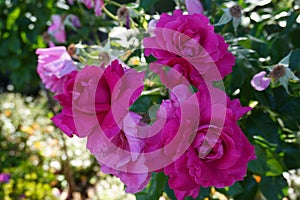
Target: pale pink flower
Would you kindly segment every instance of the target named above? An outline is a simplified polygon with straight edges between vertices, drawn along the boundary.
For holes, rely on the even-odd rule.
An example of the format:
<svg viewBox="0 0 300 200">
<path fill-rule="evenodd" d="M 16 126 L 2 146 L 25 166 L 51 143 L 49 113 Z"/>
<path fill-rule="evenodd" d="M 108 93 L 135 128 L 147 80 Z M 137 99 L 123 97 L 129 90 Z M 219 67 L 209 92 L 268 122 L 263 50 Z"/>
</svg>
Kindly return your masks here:
<svg viewBox="0 0 300 200">
<path fill-rule="evenodd" d="M 55 93 L 62 92 L 63 88 L 63 85 L 67 74 L 77 70 L 77 68 L 70 56 L 67 52 L 66 48 L 62 46 L 58 46 L 60 47 L 54 47 L 41 49 L 37 49 L 36 53 L 38 56 L 38 62 L 37 71 L 42 81 L 46 88 Z"/>
<path fill-rule="evenodd" d="M 270 84 L 271 79 L 266 77 L 265 78 L 266 72 L 264 71 L 260 72 L 258 74 L 254 75 L 251 81 L 251 84 L 254 89 L 258 91 L 262 91 L 266 89 Z"/>
<path fill-rule="evenodd" d="M 98 16 L 102 15 L 102 7 L 104 4 L 104 0 L 82 0 L 83 2 L 86 6 L 86 7 L 90 9 L 90 8 L 94 7 L 95 15 Z"/>
<path fill-rule="evenodd" d="M 194 13 L 202 14 L 203 12 L 203 8 L 202 3 L 198 0 L 185 0 L 186 8 L 189 14 L 196 14 Z"/>
<path fill-rule="evenodd" d="M 73 27 L 77 28 L 81 27 L 81 23 L 79 18 L 75 15 L 73 14 L 68 14 L 66 18 L 68 19 L 72 26 L 75 26 Z"/>
<path fill-rule="evenodd" d="M 53 37 L 54 37 L 57 42 L 64 43 L 66 40 L 66 36 L 65 29 L 62 17 L 59 15 L 52 15 L 51 17 L 52 23 L 50 27 L 49 25 L 47 32 Z"/>
</svg>

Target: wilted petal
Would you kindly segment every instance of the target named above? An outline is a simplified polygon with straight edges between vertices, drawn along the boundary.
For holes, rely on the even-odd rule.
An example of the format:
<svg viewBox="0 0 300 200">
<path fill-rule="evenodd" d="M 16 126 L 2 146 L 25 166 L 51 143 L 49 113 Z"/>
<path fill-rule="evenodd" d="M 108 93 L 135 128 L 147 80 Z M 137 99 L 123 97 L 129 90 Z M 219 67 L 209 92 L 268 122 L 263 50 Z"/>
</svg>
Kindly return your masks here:
<svg viewBox="0 0 300 200">
<path fill-rule="evenodd" d="M 155 28 L 158 21 L 159 20 L 153 19 L 148 23 L 148 28 Z"/>
<path fill-rule="evenodd" d="M 94 5 L 95 15 L 98 16 L 102 15 L 102 7 L 104 4 L 103 0 L 94 0 Z"/>
<path fill-rule="evenodd" d="M 76 15 L 71 14 L 69 15 L 68 16 L 71 23 L 71 25 L 72 25 L 77 28 L 81 27 L 81 23 L 79 19 Z"/>
<path fill-rule="evenodd" d="M 73 62 L 71 58 L 67 52 L 66 48 L 62 46 L 58 46 L 58 47 L 36 49 L 36 53 L 38 56 L 38 64 L 37 71 L 42 81 L 46 88 L 55 93 L 63 92 L 62 91 L 63 85 L 65 80 L 65 76 L 69 74 L 73 71 L 76 71 L 77 69 L 76 65 Z"/>
<path fill-rule="evenodd" d="M 258 91 L 262 91 L 266 89 L 269 85 L 271 80 L 270 78 L 265 77 L 266 73 L 267 72 L 263 71 L 257 74 L 252 78 L 251 83 L 252 87 Z"/>
<path fill-rule="evenodd" d="M 232 21 L 233 19 L 232 23 L 233 21 L 233 26 L 236 33 L 237 31 L 237 29 L 241 22 L 241 18 L 239 17 L 240 18 L 233 17 Z"/>
<path fill-rule="evenodd" d="M 47 31 L 49 34 L 55 38 L 57 42 L 61 42 L 62 43 L 66 41 L 66 35 L 64 25 L 62 21 L 62 19 L 60 15 L 52 15 L 51 20 L 52 18 L 52 23 L 49 27 Z"/>
<path fill-rule="evenodd" d="M 90 9 L 91 8 L 93 4 L 92 5 L 92 0 L 83 0 L 83 4 L 84 3 L 86 7 Z"/>
<path fill-rule="evenodd" d="M 196 14 L 194 13 L 202 14 L 203 12 L 203 7 L 200 1 L 198 0 L 185 0 L 186 8 L 190 15 L 191 14 Z"/>
</svg>

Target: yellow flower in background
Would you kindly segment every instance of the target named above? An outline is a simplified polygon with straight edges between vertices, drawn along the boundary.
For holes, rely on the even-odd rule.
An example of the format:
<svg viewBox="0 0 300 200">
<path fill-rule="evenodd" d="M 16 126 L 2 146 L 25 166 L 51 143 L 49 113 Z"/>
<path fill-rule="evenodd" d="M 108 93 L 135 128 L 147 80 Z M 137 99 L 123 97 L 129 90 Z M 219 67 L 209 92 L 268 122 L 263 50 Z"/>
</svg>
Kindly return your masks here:
<svg viewBox="0 0 300 200">
<path fill-rule="evenodd" d="M 41 142 L 37 141 L 34 143 L 34 145 L 35 149 L 39 150 L 43 147 L 42 146 Z"/>
<path fill-rule="evenodd" d="M 34 129 L 32 127 L 28 126 L 24 127 L 23 125 L 21 128 L 21 131 L 30 135 L 33 135 L 34 133 Z"/>
<path fill-rule="evenodd" d="M 36 130 L 40 129 L 40 125 L 38 123 L 34 123 L 30 126 L 35 130 Z"/>
<path fill-rule="evenodd" d="M 12 114 L 11 110 L 4 110 L 4 115 L 9 118 L 9 116 L 10 118 Z"/>
</svg>

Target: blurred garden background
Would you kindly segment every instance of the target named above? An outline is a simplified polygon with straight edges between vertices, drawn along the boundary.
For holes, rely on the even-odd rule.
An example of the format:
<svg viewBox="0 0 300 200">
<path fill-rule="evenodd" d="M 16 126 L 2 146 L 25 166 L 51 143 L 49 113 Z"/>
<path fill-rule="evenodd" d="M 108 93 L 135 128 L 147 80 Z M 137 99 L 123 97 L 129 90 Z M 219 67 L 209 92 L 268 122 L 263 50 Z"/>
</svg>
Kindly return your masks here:
<svg viewBox="0 0 300 200">
<path fill-rule="evenodd" d="M 114 200 L 133 199 L 161 200 L 175 199 L 174 192 L 166 185 L 167 178 L 161 173 L 154 174 L 151 181 L 143 192 L 135 194 L 126 194 L 124 186 L 119 179 L 101 172 L 99 164 L 85 147 L 85 141 L 76 138 L 70 139 L 54 126 L 50 118 L 61 109 L 53 99 L 53 94 L 43 87 L 36 71 L 37 65 L 36 49 L 52 45 L 68 47 L 72 44 L 100 44 L 106 40 L 112 30 L 125 24 L 118 16 L 118 10 L 123 4 L 127 8 L 131 19 L 131 28 L 147 29 L 149 21 L 158 18 L 162 12 L 171 12 L 176 8 L 186 9 L 184 0 L 105 0 L 105 9 L 102 15 L 96 17 L 93 9 L 88 9 L 81 1 L 53 0 L 0 0 L 0 199 L 8 200 L 23 199 L 89 199 Z M 205 14 L 214 25 L 221 19 L 225 9 L 237 4 L 241 6 L 243 11 L 240 24 L 235 32 L 232 22 L 215 27 L 216 32 L 222 35 L 230 46 L 230 51 L 236 56 L 236 64 L 233 68 L 233 73 L 225 78 L 224 83 L 227 94 L 232 98 L 239 98 L 243 106 L 250 106 L 254 109 L 240 120 L 240 125 L 247 137 L 255 147 L 257 159 L 249 163 L 247 176 L 244 181 L 237 182 L 233 186 L 220 189 L 216 188 L 202 188 L 198 199 L 230 199 L 253 200 L 300 199 L 300 83 L 296 80 L 288 80 L 273 84 L 264 91 L 257 91 L 250 84 L 252 77 L 260 71 L 268 71 L 287 56 L 288 66 L 295 76 L 300 77 L 300 0 L 243 0 L 235 1 L 201 0 Z M 61 25 L 66 33 L 66 40 L 58 41 L 50 34 L 48 29 L 53 23 L 53 15 L 58 15 L 62 21 Z M 155 98 L 163 99 L 163 95 L 157 94 L 139 99 L 142 109 L 150 107 Z M 143 62 L 140 52 L 134 52 L 124 61 L 129 65 L 138 65 Z M 66 16 L 78 16 L 80 26 L 73 23 L 72 18 Z"/>
</svg>

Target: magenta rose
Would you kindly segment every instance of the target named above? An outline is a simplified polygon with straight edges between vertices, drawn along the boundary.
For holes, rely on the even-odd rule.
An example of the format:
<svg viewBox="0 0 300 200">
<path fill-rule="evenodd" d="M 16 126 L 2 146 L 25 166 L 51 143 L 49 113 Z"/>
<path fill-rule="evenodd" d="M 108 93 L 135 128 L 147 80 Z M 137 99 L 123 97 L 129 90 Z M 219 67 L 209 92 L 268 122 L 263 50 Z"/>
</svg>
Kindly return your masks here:
<svg viewBox="0 0 300 200">
<path fill-rule="evenodd" d="M 195 113 L 199 113 L 197 97 L 196 94 L 191 92 L 189 87 L 185 84 L 181 84 L 176 86 L 171 90 L 170 94 L 171 98 L 163 101 L 156 115 L 156 121 L 152 125 L 150 131 L 152 136 L 145 139 L 145 152 L 149 153 L 153 153 L 154 157 L 150 157 L 146 160 L 147 166 L 151 167 L 155 171 L 163 171 L 163 168 L 167 166 L 175 161 L 183 155 L 192 143 L 196 131 L 199 123 L 199 117 Z M 162 165 L 160 165 L 154 168 L 153 163 L 157 162 L 158 157 Z M 163 126 L 159 125 L 163 124 Z"/>
<path fill-rule="evenodd" d="M 37 71 L 42 81 L 46 88 L 55 93 L 59 93 L 62 92 L 64 83 L 66 78 L 66 75 L 72 72 L 77 70 L 77 68 L 70 56 L 67 52 L 65 47 L 61 46 L 57 47 L 47 48 L 41 49 L 37 49 L 36 53 L 38 56 L 38 62 Z"/>
<path fill-rule="evenodd" d="M 232 71 L 232 67 L 235 63 L 235 58 L 228 50 L 228 44 L 226 44 L 222 36 L 215 33 L 214 28 L 209 22 L 208 18 L 201 14 L 185 15 L 184 16 L 180 10 L 175 10 L 173 15 L 162 14 L 154 30 L 155 37 L 146 38 L 144 39 L 145 55 L 149 56 L 151 54 L 156 58 L 157 62 L 170 66 L 170 60 L 176 58 L 181 58 L 190 64 L 184 64 L 180 61 L 180 66 L 189 68 L 192 66 L 207 80 L 219 80 L 223 78 Z M 190 68 L 185 70 L 190 71 Z"/>
<path fill-rule="evenodd" d="M 101 112 L 96 112 L 98 125 L 94 126 L 93 124 L 96 120 L 91 120 L 87 118 L 82 126 L 83 128 L 90 127 L 94 127 L 91 132 L 87 137 L 87 147 L 96 158 L 101 165 L 101 169 L 104 173 L 108 173 L 120 178 L 126 185 L 126 191 L 128 192 L 135 193 L 142 190 L 146 186 L 150 179 L 151 175 L 150 173 L 133 173 L 134 170 L 129 168 L 126 170 L 119 170 L 120 167 L 126 168 L 128 164 L 133 162 L 137 159 L 134 155 L 130 156 L 130 152 L 137 153 L 141 153 L 144 149 L 144 144 L 143 140 L 128 134 L 128 130 L 133 131 L 138 128 L 135 126 L 140 123 L 141 117 L 134 113 L 128 111 L 128 109 L 141 94 L 143 87 L 143 80 L 144 74 L 136 72 L 135 70 L 123 68 L 117 61 L 113 61 L 110 66 L 107 67 L 102 75 L 96 88 L 95 107 L 97 111 L 99 109 L 103 111 Z M 103 162 L 101 156 L 103 153 L 103 147 L 105 152 L 108 162 Z M 132 124 L 123 122 L 128 115 L 132 120 Z M 129 152 L 128 156 L 121 156 L 122 154 L 117 152 L 124 150 Z M 86 94 L 93 91 L 88 88 L 85 88 Z M 105 106 L 109 106 L 108 112 L 103 112 Z"/>
<path fill-rule="evenodd" d="M 151 70 L 158 74 L 159 74 L 161 80 L 164 84 L 165 85 L 169 87 L 174 87 L 177 85 L 182 84 L 180 83 L 190 84 L 198 88 L 202 85 L 206 85 L 206 84 L 203 78 L 195 68 L 188 62 L 187 63 L 185 59 L 179 57 L 175 57 L 170 59 L 167 61 L 166 66 L 171 68 L 175 70 L 165 69 L 164 70 L 164 65 L 157 63 L 151 63 L 150 66 Z"/>
<path fill-rule="evenodd" d="M 140 116 L 134 113 L 128 112 L 128 109 L 139 96 L 143 88 L 143 73 L 139 73 L 132 69 L 126 69 L 116 60 L 106 67 L 86 66 L 76 74 L 74 73 L 69 74 L 62 93 L 56 95 L 55 97 L 63 107 L 62 112 L 52 118 L 54 124 L 69 136 L 77 135 L 79 137 L 87 137 L 87 147 L 90 151 L 98 160 L 102 167 L 103 172 L 112 174 L 120 178 L 127 186 L 126 191 L 134 193 L 143 189 L 150 179 L 150 173 L 135 173 L 124 171 L 118 170 L 118 167 L 112 168 L 108 162 L 105 163 L 98 159 L 102 151 L 103 145 L 107 147 L 106 151 L 108 157 L 118 155 L 116 151 L 108 149 L 106 141 L 110 145 L 129 152 L 139 153 L 143 151 L 144 145 L 142 140 L 127 134 L 122 130 L 131 125 L 123 123 L 125 117 L 129 115 L 135 123 L 133 124 L 138 124 L 141 118 Z M 130 157 L 119 157 L 116 162 L 118 166 L 126 166 L 128 162 L 132 162 L 137 158 L 128 156 Z"/>
<path fill-rule="evenodd" d="M 63 108 L 61 113 L 53 117 L 54 124 L 63 130 L 68 136 L 72 136 L 74 134 L 80 137 L 87 137 L 95 127 L 101 125 L 104 120 L 108 122 L 103 124 L 103 129 L 112 130 L 112 126 L 118 127 L 116 121 L 120 122 L 121 119 L 114 119 L 112 115 L 111 108 L 112 103 L 118 101 L 120 106 L 122 103 L 123 107 L 117 106 L 120 110 L 118 112 L 124 114 L 118 117 L 126 116 L 125 115 L 126 110 L 138 97 L 143 88 L 143 87 L 133 91 L 129 89 L 136 87 L 137 81 L 141 82 L 143 78 L 143 74 L 139 73 L 123 68 L 121 64 L 119 64 L 118 60 L 114 60 L 107 68 L 92 66 L 85 66 L 82 70 L 77 73 L 73 73 L 67 76 L 65 82 L 63 91 L 55 96 L 55 99 L 59 101 Z M 123 105 L 125 102 L 121 100 L 122 95 L 126 96 L 129 92 L 133 92 L 127 105 Z M 120 82 L 120 81 L 126 72 L 126 79 Z M 119 88 L 114 88 L 118 83 Z M 71 120 L 63 120 L 66 117 Z M 96 117 L 98 121 L 92 120 Z M 119 86 L 121 82 L 123 85 Z M 113 93 L 114 90 L 118 92 Z"/>
<path fill-rule="evenodd" d="M 121 127 L 116 126 L 114 120 L 107 120 L 103 121 L 103 126 L 105 123 L 105 127 L 111 126 L 111 129 L 96 129 L 92 134 L 88 136 L 87 148 L 94 154 L 101 166 L 101 171 L 108 174 L 111 174 L 121 179 L 121 180 L 126 186 L 126 192 L 135 193 L 143 190 L 149 181 L 151 177 L 151 172 L 139 173 L 134 173 L 134 169 L 130 168 L 130 164 L 136 161 L 137 157 L 135 154 L 130 155 L 130 153 L 142 153 L 144 150 L 144 140 L 130 135 L 121 129 L 127 129 L 123 126 L 131 126 L 131 132 L 135 125 L 125 124 L 121 125 Z M 131 117 L 135 122 L 135 124 L 138 124 L 142 117 L 134 113 L 130 113 Z M 106 138 L 103 138 L 106 136 L 109 140 L 109 141 L 113 147 L 111 148 L 104 142 Z M 104 151 L 107 158 L 107 162 L 103 162 L 101 155 Z M 124 155 L 120 152 L 124 150 L 128 152 L 127 156 L 121 156 Z M 120 168 L 127 168 L 127 170 L 117 170 Z M 105 149 L 103 152 L 103 147 Z"/>
<path fill-rule="evenodd" d="M 192 144 L 182 156 L 170 165 L 164 168 L 164 173 L 169 176 L 168 182 L 170 186 L 174 191 L 178 199 L 184 199 L 185 196 L 197 197 L 201 186 L 206 187 L 212 186 L 221 188 L 232 185 L 236 181 L 242 180 L 246 174 L 248 161 L 255 158 L 254 148 L 249 142 L 237 124 L 237 120 L 243 115 L 251 109 L 247 107 L 245 108 L 241 107 L 238 100 L 227 100 L 227 105 L 222 105 L 216 100 L 210 101 L 208 97 L 209 95 L 206 90 L 202 90 L 197 93 L 199 101 L 200 111 L 200 119 L 199 126 Z M 166 142 L 170 138 L 174 137 L 170 132 L 162 136 Z M 213 91 L 222 95 L 222 92 L 215 89 Z M 212 110 L 218 111 L 212 116 Z M 177 109 L 176 105 L 174 100 L 173 107 Z M 225 116 L 217 113 L 225 113 Z M 224 119 L 223 124 L 221 119 Z"/>
<path fill-rule="evenodd" d="M 78 73 L 77 71 L 74 71 L 67 75 L 66 75 L 63 87 L 63 91 L 55 96 L 54 99 L 58 100 L 58 101 L 63 108 L 62 109 L 61 113 L 57 114 L 53 117 L 52 118 L 53 123 L 59 128 L 67 135 L 72 138 L 74 134 L 78 136 L 78 134 L 74 121 L 73 117 L 72 104 L 73 89 L 75 80 Z"/>
</svg>

